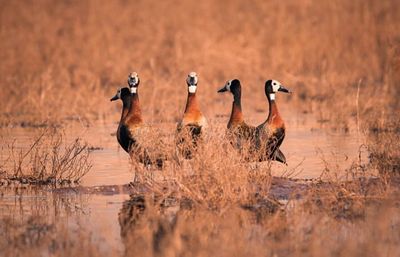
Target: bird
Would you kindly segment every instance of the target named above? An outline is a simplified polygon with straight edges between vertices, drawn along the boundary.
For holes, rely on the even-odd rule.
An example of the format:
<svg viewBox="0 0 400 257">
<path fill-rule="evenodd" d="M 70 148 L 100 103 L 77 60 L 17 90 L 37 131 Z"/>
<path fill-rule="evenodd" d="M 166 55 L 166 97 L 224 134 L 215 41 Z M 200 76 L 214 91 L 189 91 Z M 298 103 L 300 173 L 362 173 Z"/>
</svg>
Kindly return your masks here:
<svg viewBox="0 0 400 257">
<path fill-rule="evenodd" d="M 150 165 L 154 163 L 154 160 L 150 157 L 148 149 L 142 146 L 143 143 L 146 139 L 148 129 L 147 125 L 143 121 L 138 92 L 138 88 L 140 84 L 140 80 L 138 75 L 136 72 L 132 72 L 128 77 L 128 88 L 120 88 L 117 93 L 111 100 L 112 101 L 119 99 L 123 100 L 123 107 L 121 117 L 117 133 L 117 139 L 123 149 L 133 158 L 146 165 Z M 158 167 L 162 167 L 165 157 L 158 155 L 155 160 Z"/>
<path fill-rule="evenodd" d="M 198 82 L 198 76 L 196 72 L 190 72 L 187 77 L 186 81 L 188 88 L 188 92 L 185 110 L 183 116 L 181 120 L 177 125 L 177 141 L 176 139 L 177 146 L 180 151 L 186 159 L 191 159 L 193 156 L 193 150 L 195 150 L 197 146 L 198 142 L 207 126 L 207 120 L 200 110 L 196 95 Z"/>
<path fill-rule="evenodd" d="M 275 160 L 283 163 L 287 165 L 286 158 L 279 148 L 281 145 L 285 137 L 285 124 L 278 110 L 275 93 L 279 92 L 288 93 L 293 93 L 283 86 L 279 81 L 275 80 L 267 80 L 265 83 L 265 94 L 268 100 L 269 106 L 269 111 L 267 119 L 263 123 L 256 127 L 256 148 L 258 149 L 260 156 L 260 160 L 265 158 Z"/>
<path fill-rule="evenodd" d="M 251 147 L 255 143 L 255 139 L 256 127 L 247 124 L 244 120 L 242 111 L 241 98 L 241 83 L 238 79 L 234 79 L 226 82 L 222 88 L 217 91 L 219 93 L 223 93 L 228 91 L 232 93 L 233 99 L 232 108 L 230 118 L 228 122 L 227 127 L 229 134 L 229 138 L 232 144 L 235 148 L 240 149 L 246 144 Z"/>
<path fill-rule="evenodd" d="M 120 121 L 118 126 L 117 133 L 117 140 L 122 148 L 127 152 L 129 152 L 130 144 L 132 143 L 130 138 L 128 135 L 128 130 L 125 124 L 125 118 L 127 115 L 129 111 L 131 102 L 131 96 L 130 89 L 126 87 L 123 87 L 118 89 L 116 95 L 111 98 L 110 101 L 115 101 L 119 99 L 121 99 L 122 103 L 123 103 Z"/>
</svg>

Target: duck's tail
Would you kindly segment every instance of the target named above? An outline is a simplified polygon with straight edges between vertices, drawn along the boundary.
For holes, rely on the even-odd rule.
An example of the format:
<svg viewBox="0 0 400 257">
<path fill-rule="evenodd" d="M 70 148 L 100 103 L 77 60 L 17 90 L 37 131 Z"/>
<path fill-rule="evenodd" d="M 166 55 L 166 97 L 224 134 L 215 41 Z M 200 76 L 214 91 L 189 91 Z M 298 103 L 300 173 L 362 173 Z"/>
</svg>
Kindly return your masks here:
<svg viewBox="0 0 400 257">
<path fill-rule="evenodd" d="M 280 162 L 286 165 L 287 165 L 286 158 L 282 151 L 278 148 L 275 152 L 273 158 L 273 160 Z"/>
</svg>

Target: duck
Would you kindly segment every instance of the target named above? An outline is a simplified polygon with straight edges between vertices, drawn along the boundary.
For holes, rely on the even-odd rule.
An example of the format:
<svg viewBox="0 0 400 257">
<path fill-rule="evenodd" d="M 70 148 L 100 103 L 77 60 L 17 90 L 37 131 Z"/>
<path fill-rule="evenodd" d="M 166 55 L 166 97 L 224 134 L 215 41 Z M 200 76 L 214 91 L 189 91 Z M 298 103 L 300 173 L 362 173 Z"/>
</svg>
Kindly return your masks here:
<svg viewBox="0 0 400 257">
<path fill-rule="evenodd" d="M 241 83 L 238 79 L 234 79 L 226 82 L 222 88 L 217 91 L 218 93 L 231 92 L 233 96 L 232 110 L 231 111 L 230 118 L 227 125 L 228 132 L 231 143 L 235 148 L 240 149 L 244 146 L 242 145 L 247 142 L 250 146 L 254 144 L 256 128 L 255 126 L 248 125 L 244 120 L 242 111 L 241 98 Z"/>
<path fill-rule="evenodd" d="M 263 161 L 269 159 L 269 156 L 265 156 L 259 157 L 256 146 L 257 142 L 257 127 L 247 124 L 244 120 L 242 111 L 241 98 L 241 83 L 239 79 L 234 79 L 226 82 L 224 86 L 216 92 L 223 93 L 228 91 L 232 93 L 233 99 L 232 108 L 230 118 L 227 125 L 228 133 L 232 145 L 237 149 L 242 150 L 243 146 L 247 145 L 249 147 L 245 157 L 249 161 Z M 275 160 L 286 163 L 283 153 L 278 148 L 277 152 L 278 159 L 275 158 L 271 160 Z"/>
<path fill-rule="evenodd" d="M 141 108 L 139 100 L 138 89 L 140 82 L 139 76 L 135 71 L 128 75 L 128 88 L 120 88 L 117 93 L 110 101 L 114 101 L 118 99 L 122 99 L 123 105 L 120 122 L 118 127 L 117 136 L 118 141 L 122 148 L 133 158 L 146 165 L 151 165 L 153 162 L 150 157 L 147 149 L 141 146 L 141 141 L 145 139 L 148 128 L 144 122 L 142 116 Z M 157 167 L 162 167 L 165 157 L 157 157 L 156 161 Z"/>
<path fill-rule="evenodd" d="M 131 102 L 131 96 L 130 89 L 126 87 L 123 87 L 118 89 L 116 94 L 109 100 L 111 101 L 115 101 L 119 99 L 121 100 L 123 104 L 122 109 L 121 116 L 117 131 L 117 140 L 121 147 L 127 152 L 129 152 L 131 141 L 128 135 L 128 131 L 125 124 L 124 123 L 125 118 L 127 115 L 129 111 Z"/>
<path fill-rule="evenodd" d="M 140 84 L 140 80 L 138 75 L 136 72 L 132 72 L 128 77 L 128 84 L 130 92 L 131 98 L 130 107 L 129 105 L 129 110 L 123 121 L 123 124 L 127 129 L 129 137 L 132 142 L 136 142 L 135 136 L 141 133 L 142 130 L 147 129 L 143 121 L 140 103 L 139 99 L 138 88 Z"/>
<path fill-rule="evenodd" d="M 279 81 L 275 80 L 266 80 L 264 90 L 268 101 L 269 107 L 269 111 L 267 119 L 263 123 L 256 127 L 256 148 L 258 149 L 260 156 L 260 160 L 266 159 L 275 160 L 282 163 L 287 164 L 285 155 L 279 149 L 285 137 L 285 132 L 286 130 L 284 121 L 279 112 L 278 107 L 276 101 L 276 93 L 279 92 L 288 93 L 292 93 L 289 89 L 285 88 Z"/>
<path fill-rule="evenodd" d="M 188 93 L 187 97 L 185 110 L 183 116 L 183 117 L 177 125 L 177 144 L 178 148 L 183 155 L 187 159 L 191 159 L 193 156 L 193 151 L 197 146 L 198 142 L 208 125 L 207 120 L 201 111 L 198 102 L 196 94 L 197 92 L 198 80 L 198 76 L 196 72 L 190 72 L 187 77 L 186 81 Z"/>
</svg>

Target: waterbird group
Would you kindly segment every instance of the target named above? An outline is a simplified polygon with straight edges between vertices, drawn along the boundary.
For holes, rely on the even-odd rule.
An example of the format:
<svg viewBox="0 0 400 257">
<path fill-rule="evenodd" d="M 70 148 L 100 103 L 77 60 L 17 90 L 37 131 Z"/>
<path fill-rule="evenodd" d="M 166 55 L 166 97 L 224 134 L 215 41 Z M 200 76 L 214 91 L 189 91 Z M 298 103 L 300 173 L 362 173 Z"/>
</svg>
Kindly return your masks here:
<svg viewBox="0 0 400 257">
<path fill-rule="evenodd" d="M 269 104 L 269 112 L 265 121 L 257 126 L 248 125 L 244 120 L 241 102 L 241 94 L 242 90 L 241 83 L 237 78 L 226 82 L 224 86 L 217 93 L 230 92 L 233 96 L 233 101 L 231 113 L 227 126 L 227 130 L 231 144 L 242 153 L 244 152 L 247 160 L 252 161 L 262 161 L 273 160 L 286 164 L 286 157 L 280 149 L 280 147 L 285 137 L 285 124 L 278 110 L 276 99 L 276 93 L 280 92 L 287 93 L 292 93 L 279 82 L 275 80 L 266 80 L 264 87 L 265 94 Z M 139 94 L 138 90 L 140 83 L 139 75 L 133 71 L 128 77 L 128 87 L 119 88 L 115 96 L 109 100 L 114 101 L 119 99 L 123 102 L 120 121 L 117 132 L 117 140 L 123 149 L 140 162 L 146 165 L 155 164 L 161 168 L 166 158 L 166 156 L 157 156 L 154 162 L 150 157 L 147 149 L 143 147 L 141 142 L 145 139 L 148 127 L 143 120 L 139 99 Z M 177 125 L 176 134 L 176 146 L 180 154 L 187 159 L 191 159 L 195 153 L 199 141 L 207 128 L 207 120 L 201 111 L 197 99 L 198 75 L 194 72 L 190 72 L 186 79 L 187 89 L 188 93 L 184 113 L 182 118 Z"/>
</svg>

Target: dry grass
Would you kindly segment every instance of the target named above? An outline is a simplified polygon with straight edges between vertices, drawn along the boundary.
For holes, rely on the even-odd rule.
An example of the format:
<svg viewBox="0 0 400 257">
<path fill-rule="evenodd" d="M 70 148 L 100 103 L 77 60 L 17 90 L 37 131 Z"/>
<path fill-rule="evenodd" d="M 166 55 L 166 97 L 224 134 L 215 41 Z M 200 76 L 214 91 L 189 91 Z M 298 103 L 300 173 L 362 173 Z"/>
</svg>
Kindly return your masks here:
<svg viewBox="0 0 400 257">
<path fill-rule="evenodd" d="M 232 204 L 210 209 L 190 199 L 179 198 L 167 194 L 161 195 L 153 192 L 142 195 L 132 195 L 131 199 L 124 203 L 119 215 L 119 219 L 125 250 L 122 256 L 208 256 L 212 255 L 225 256 L 242 256 L 247 255 L 266 256 L 396 256 L 400 253 L 398 229 L 400 225 L 398 191 L 379 190 L 364 192 L 367 187 L 358 183 L 345 183 L 341 185 L 333 184 L 316 184 L 299 200 L 292 199 L 281 203 L 266 202 L 255 204 L 250 208 Z M 21 219 L 10 216 L 21 207 L 17 202 L 13 210 L 4 213 L 0 221 L 0 228 L 5 232 L 0 235 L 0 248 L 5 256 L 34 256 L 46 254 L 50 256 L 70 256 L 74 254 L 85 254 L 85 256 L 121 256 L 118 252 L 106 251 L 101 247 L 102 241 L 95 240 L 88 228 L 71 226 L 71 219 L 84 214 L 85 204 L 78 194 L 76 199 L 68 199 L 72 196 L 47 193 L 45 200 L 28 202 L 33 214 L 23 215 Z M 45 193 L 37 191 L 39 195 Z"/>
<path fill-rule="evenodd" d="M 1 178 L 1 185 L 5 185 L 18 183 L 23 184 L 50 185 L 54 186 L 78 183 L 81 178 L 88 172 L 92 166 L 90 162 L 88 145 L 78 138 L 69 143 L 63 139 L 63 135 L 52 129 L 46 129 L 32 141 L 27 149 L 23 149 L 15 147 L 16 141 L 11 142 L 8 146 L 8 158 L 3 164 Z"/>
<path fill-rule="evenodd" d="M 145 189 L 123 205 L 119 219 L 127 256 L 244 256 L 396 256 L 400 254 L 399 243 L 398 180 L 400 155 L 398 118 L 400 89 L 400 3 L 394 0 L 368 1 L 258 1 L 147 1 L 56 1 L 45 0 L 37 1 L 0 1 L 0 47 L 7 50 L 0 52 L 0 122 L 1 126 L 46 127 L 50 124 L 65 125 L 73 121 L 118 120 L 120 107 L 111 106 L 108 99 L 125 80 L 128 73 L 134 70 L 141 76 L 140 96 L 145 120 L 161 129 L 155 129 L 145 142 L 151 149 L 150 158 L 158 159 L 161 147 L 169 160 L 161 170 L 154 170 L 132 161 L 135 177 L 134 185 L 145 185 Z M 346 172 L 353 182 L 345 182 L 334 176 L 335 163 L 327 163 L 328 182 L 309 184 L 306 192 L 296 193 L 286 202 L 279 203 L 269 197 L 272 181 L 269 164 L 248 164 L 230 145 L 218 120 L 230 113 L 230 103 L 215 92 L 227 79 L 239 78 L 243 84 L 243 104 L 246 117 L 253 121 L 256 113 L 266 112 L 266 100 L 263 90 L 264 80 L 272 78 L 277 79 L 296 93 L 279 101 L 280 106 L 289 106 L 295 115 L 300 112 L 312 113 L 323 128 L 345 131 L 354 130 L 367 135 L 366 146 L 370 155 L 370 163 L 355 162 Z M 13 169 L 7 171 L 7 165 L 0 163 L 0 176 L 55 182 L 77 180 L 86 173 L 90 166 L 87 146 L 78 141 L 65 145 L 58 135 L 49 138 L 39 137 L 28 151 L 20 152 L 11 147 Z M 6 233 L 0 240 L 1 252 L 11 256 L 40 255 L 68 256 L 84 253 L 88 256 L 101 256 L 86 231 L 65 232 L 63 225 L 43 221 L 41 217 L 32 217 L 20 222 L 2 219 L 0 225 Z M 200 76 L 198 93 L 203 111 L 211 123 L 210 130 L 197 148 L 193 159 L 188 162 L 175 150 L 173 125 L 181 116 L 186 95 L 185 76 L 191 70 L 197 71 Z M 380 174 L 377 179 L 369 180 L 365 175 Z"/>
<path fill-rule="evenodd" d="M 250 163 L 245 160 L 246 156 L 241 154 L 231 145 L 229 140 L 221 127 L 216 127 L 211 125 L 203 134 L 201 138 L 195 146 L 189 143 L 183 147 L 193 153 L 191 160 L 186 160 L 184 154 L 175 146 L 175 140 L 173 135 L 166 135 L 163 148 L 157 148 L 158 151 L 149 152 L 155 161 L 161 153 L 167 156 L 167 161 L 161 170 L 157 171 L 155 166 L 144 166 L 133 158 L 132 165 L 135 174 L 134 185 L 147 185 L 153 192 L 161 194 L 170 194 L 177 195 L 184 198 L 189 198 L 207 208 L 220 208 L 225 205 L 230 204 L 242 204 L 247 202 L 259 195 L 264 196 L 268 194 L 269 189 L 271 182 L 271 176 L 270 163 Z M 144 145 L 152 144 L 156 145 L 162 135 L 156 133 L 146 138 Z"/>
<path fill-rule="evenodd" d="M 179 158 L 170 160 L 169 165 L 164 167 L 158 181 L 155 174 L 150 172 L 151 176 L 143 176 L 143 172 L 137 169 L 139 179 L 133 186 L 137 188 L 145 183 L 148 189 L 131 195 L 131 199 L 125 202 L 119 216 L 121 231 L 125 247 L 125 256 L 233 256 L 342 256 L 395 256 L 400 254 L 398 229 L 400 225 L 398 212 L 399 200 L 398 182 L 392 183 L 384 176 L 370 178 L 375 174 L 376 164 L 387 158 L 366 164 L 356 161 L 345 171 L 332 168 L 337 165 L 330 158 L 323 175 L 324 181 L 316 181 L 305 186 L 306 190 L 293 191 L 287 201 L 278 201 L 270 197 L 270 193 L 272 180 L 268 163 L 259 165 L 246 163 L 223 136 L 211 127 L 210 132 L 198 146 L 196 156 L 189 162 L 181 162 Z M 342 176 L 337 176 L 336 172 L 341 172 Z M 282 187 L 289 186 L 283 182 Z"/>
<path fill-rule="evenodd" d="M 398 219 L 398 208 L 392 201 L 373 200 L 340 194 L 336 196 L 326 195 L 322 198 L 320 194 L 314 193 L 303 201 L 297 202 L 291 202 L 281 210 L 271 213 L 263 211 L 253 213 L 237 207 L 232 207 L 213 212 L 179 206 L 171 206 L 159 209 L 159 202 L 153 205 L 151 200 L 141 205 L 135 205 L 127 202 L 119 215 L 126 247 L 126 256 L 137 256 L 138 254 L 148 256 L 209 256 L 213 255 L 222 256 L 244 256 L 248 255 L 259 256 L 375 256 L 398 255 L 400 250 L 398 243 L 400 239 L 397 232 L 399 226 Z"/>
<path fill-rule="evenodd" d="M 400 176 L 400 146 L 399 142 L 400 138 L 400 121 L 395 116 L 394 119 L 389 120 L 385 120 L 383 124 L 379 125 L 375 124 L 372 124 L 369 133 L 369 140 L 370 138 L 369 148 L 371 164 L 373 165 L 375 169 L 379 171 L 382 176 Z"/>
<path fill-rule="evenodd" d="M 126 249 L 125 256 L 216 256 L 243 256 L 247 255 L 262 256 L 392 256 L 400 253 L 398 232 L 399 224 L 398 208 L 399 198 L 398 183 L 391 186 L 385 176 L 372 179 L 376 167 L 374 162 L 365 164 L 356 161 L 346 172 L 345 176 L 339 177 L 331 167 L 336 165 L 330 160 L 324 174 L 325 182 L 319 181 L 309 184 L 306 190 L 299 193 L 294 190 L 288 201 L 278 201 L 269 197 L 272 183 L 268 164 L 257 165 L 244 162 L 242 158 L 230 145 L 228 140 L 211 128 L 205 139 L 198 146 L 196 156 L 189 162 L 181 162 L 179 158 L 170 160 L 169 166 L 165 166 L 160 175 L 162 179 L 156 179 L 157 175 L 143 176 L 140 170 L 135 187 L 146 184 L 150 190 L 131 195 L 131 200 L 124 203 L 119 216 L 121 231 Z M 343 178 L 352 179 L 346 182 Z M 283 182 L 282 187 L 288 186 Z"/>
<path fill-rule="evenodd" d="M 106 99 L 115 92 L 117 86 L 124 84 L 128 73 L 136 69 L 143 80 L 140 92 L 146 121 L 173 121 L 179 118 L 185 95 L 184 79 L 188 71 L 195 70 L 200 74 L 199 92 L 204 111 L 209 118 L 228 113 L 229 108 L 214 91 L 227 80 L 236 77 L 242 80 L 244 87 L 243 104 L 248 115 L 266 107 L 262 88 L 263 82 L 269 78 L 279 79 L 296 93 L 288 101 L 297 103 L 299 110 L 316 114 L 319 120 L 339 129 L 348 128 L 356 114 L 355 95 L 360 84 L 359 111 L 364 122 L 370 115 L 391 112 L 387 107 L 397 104 L 393 97 L 398 96 L 399 70 L 399 31 L 396 26 L 400 21 L 400 6 L 397 1 L 337 1 L 326 3 L 318 1 L 289 1 L 283 4 L 278 1 L 253 1 L 244 3 L 236 0 L 226 1 L 179 2 L 171 0 L 163 3 L 148 1 L 123 2 L 119 1 L 77 1 L 57 2 L 42 0 L 39 5 L 27 1 L 1 2 L 2 25 L 0 45 L 2 49 L 0 73 L 1 93 L 0 104 L 2 124 L 31 125 L 80 119 L 104 118 L 115 111 Z"/>
</svg>

